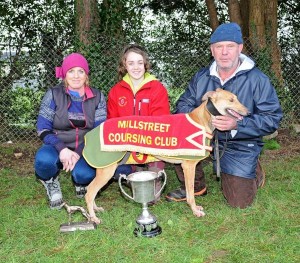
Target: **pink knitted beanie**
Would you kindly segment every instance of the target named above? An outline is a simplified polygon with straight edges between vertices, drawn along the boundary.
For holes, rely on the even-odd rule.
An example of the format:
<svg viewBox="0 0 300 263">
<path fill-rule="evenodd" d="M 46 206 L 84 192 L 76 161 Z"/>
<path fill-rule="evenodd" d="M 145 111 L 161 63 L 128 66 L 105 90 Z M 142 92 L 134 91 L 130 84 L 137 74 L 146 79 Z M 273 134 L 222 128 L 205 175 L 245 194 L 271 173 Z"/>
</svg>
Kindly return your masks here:
<svg viewBox="0 0 300 263">
<path fill-rule="evenodd" d="M 87 75 L 89 72 L 89 66 L 87 61 L 84 56 L 78 53 L 73 53 L 69 55 L 64 59 L 61 67 L 56 67 L 56 77 L 64 79 L 66 76 L 67 71 L 74 67 L 79 67 L 83 68 Z"/>
</svg>

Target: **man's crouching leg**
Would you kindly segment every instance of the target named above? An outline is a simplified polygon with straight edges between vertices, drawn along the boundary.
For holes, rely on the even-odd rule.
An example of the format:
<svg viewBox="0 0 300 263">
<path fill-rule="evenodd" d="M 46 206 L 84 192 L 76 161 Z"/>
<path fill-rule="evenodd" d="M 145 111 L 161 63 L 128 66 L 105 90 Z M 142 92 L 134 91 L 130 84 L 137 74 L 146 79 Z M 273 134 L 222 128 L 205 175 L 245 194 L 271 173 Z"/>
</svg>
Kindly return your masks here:
<svg viewBox="0 0 300 263">
<path fill-rule="evenodd" d="M 221 173 L 221 180 L 222 190 L 223 194 L 227 201 L 230 206 L 243 209 L 251 205 L 253 202 L 257 192 L 258 187 L 255 177 L 254 179 L 250 179 L 231 175 L 225 173 Z"/>
</svg>

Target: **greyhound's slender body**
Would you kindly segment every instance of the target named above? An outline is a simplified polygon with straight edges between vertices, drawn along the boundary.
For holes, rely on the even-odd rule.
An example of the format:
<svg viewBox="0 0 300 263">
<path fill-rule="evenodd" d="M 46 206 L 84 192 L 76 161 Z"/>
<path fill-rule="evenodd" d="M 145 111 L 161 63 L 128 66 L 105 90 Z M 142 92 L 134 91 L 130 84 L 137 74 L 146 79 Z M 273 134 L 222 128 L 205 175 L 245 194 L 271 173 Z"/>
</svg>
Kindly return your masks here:
<svg viewBox="0 0 300 263">
<path fill-rule="evenodd" d="M 207 108 L 208 99 L 218 112 L 222 115 L 232 116 L 234 118 L 240 119 L 248 114 L 248 109 L 240 103 L 235 95 L 230 92 L 220 89 L 216 89 L 218 90 L 207 93 L 202 104 L 198 107 L 188 114 L 191 119 L 204 127 L 207 133 L 212 133 L 214 129 L 211 121 L 214 116 Z M 112 178 L 119 163 L 114 163 L 105 167 L 96 169 L 96 176 L 93 181 L 89 184 L 85 198 L 88 211 L 90 216 L 90 220 L 98 224 L 102 221 L 98 218 L 94 212 L 103 211 L 103 207 L 97 207 L 95 203 L 95 197 L 99 190 Z M 204 158 L 179 159 L 178 157 L 174 158 L 167 156 L 161 156 L 155 155 L 156 158 L 170 163 L 181 163 L 183 170 L 185 179 L 187 202 L 191 208 L 195 216 L 200 217 L 205 215 L 201 206 L 196 205 L 194 194 L 194 186 L 195 168 L 198 162 Z"/>
</svg>

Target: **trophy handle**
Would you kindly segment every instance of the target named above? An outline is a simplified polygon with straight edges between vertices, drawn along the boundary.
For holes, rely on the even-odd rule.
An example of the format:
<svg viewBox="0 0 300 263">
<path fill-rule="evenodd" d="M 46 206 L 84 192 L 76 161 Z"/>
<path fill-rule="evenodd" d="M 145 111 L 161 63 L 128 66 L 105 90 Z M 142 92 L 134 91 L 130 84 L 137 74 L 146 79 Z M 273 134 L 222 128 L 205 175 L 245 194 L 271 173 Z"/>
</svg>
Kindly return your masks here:
<svg viewBox="0 0 300 263">
<path fill-rule="evenodd" d="M 122 178 L 126 179 L 127 181 L 126 175 L 124 174 L 120 174 L 118 181 L 119 185 L 120 188 L 122 193 L 127 197 L 132 200 L 134 200 L 133 197 L 128 195 L 123 188 L 121 182 Z"/>
<path fill-rule="evenodd" d="M 166 184 L 167 180 L 167 176 L 164 170 L 162 170 L 158 172 L 158 177 L 163 176 L 164 176 L 164 181 L 162 186 L 160 190 L 155 194 L 155 198 L 158 198 L 160 195 Z"/>
</svg>

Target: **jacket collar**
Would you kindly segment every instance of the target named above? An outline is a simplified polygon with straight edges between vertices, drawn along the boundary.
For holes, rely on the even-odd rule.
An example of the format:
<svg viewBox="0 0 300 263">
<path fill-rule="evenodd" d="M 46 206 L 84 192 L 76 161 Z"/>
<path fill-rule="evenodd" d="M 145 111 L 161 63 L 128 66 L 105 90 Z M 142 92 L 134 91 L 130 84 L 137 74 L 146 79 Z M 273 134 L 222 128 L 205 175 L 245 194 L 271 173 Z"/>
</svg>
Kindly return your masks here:
<svg viewBox="0 0 300 263">
<path fill-rule="evenodd" d="M 250 58 L 243 54 L 240 54 L 240 58 L 239 58 L 241 63 L 240 64 L 236 71 L 234 72 L 232 76 L 229 77 L 223 84 L 236 75 L 238 72 L 243 71 L 249 70 L 253 68 L 255 66 L 255 62 Z M 210 73 L 210 75 L 215 76 L 220 79 L 219 75 L 217 71 L 217 67 L 216 60 L 215 62 L 214 60 L 209 69 Z"/>
<path fill-rule="evenodd" d="M 95 96 L 91 88 L 87 86 L 85 88 L 85 99 L 89 99 L 95 97 Z M 65 93 L 70 94 L 69 90 L 67 89 L 69 88 L 63 88 L 65 89 Z"/>
<path fill-rule="evenodd" d="M 95 97 L 95 96 L 91 88 L 89 87 L 85 87 L 85 91 L 86 99 L 91 99 L 89 98 Z"/>
<path fill-rule="evenodd" d="M 146 84 L 154 80 L 157 80 L 156 77 L 148 72 L 147 71 L 144 75 L 144 79 L 137 88 L 136 91 L 136 92 L 142 87 Z M 123 81 L 127 83 L 130 87 L 132 90 L 133 91 L 135 90 L 133 86 L 133 84 L 130 78 L 128 73 L 123 77 Z"/>
</svg>

